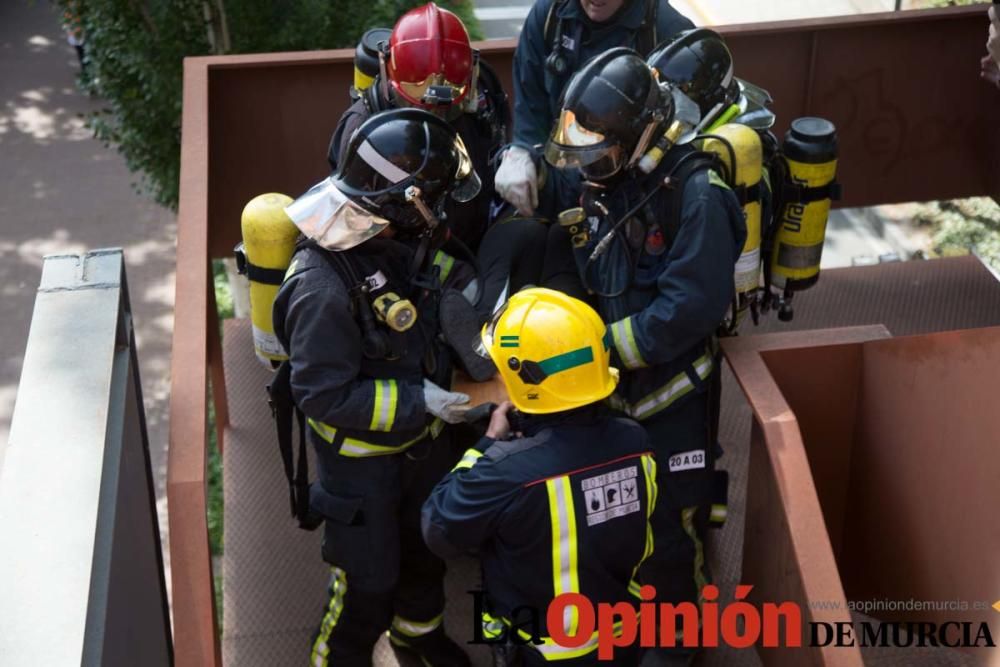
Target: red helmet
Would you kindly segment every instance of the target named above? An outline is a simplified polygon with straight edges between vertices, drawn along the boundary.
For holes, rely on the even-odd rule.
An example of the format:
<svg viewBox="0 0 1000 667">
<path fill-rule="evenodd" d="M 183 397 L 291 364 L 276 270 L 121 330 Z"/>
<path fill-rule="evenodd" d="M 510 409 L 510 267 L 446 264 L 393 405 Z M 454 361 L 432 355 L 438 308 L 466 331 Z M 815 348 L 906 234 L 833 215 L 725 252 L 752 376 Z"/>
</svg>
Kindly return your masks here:
<svg viewBox="0 0 1000 667">
<path fill-rule="evenodd" d="M 426 108 L 458 104 L 469 94 L 473 72 L 473 54 L 466 28 L 456 15 L 431 2 L 406 13 L 398 20 L 390 36 L 387 68 L 387 78 L 394 91 L 408 103 Z"/>
</svg>

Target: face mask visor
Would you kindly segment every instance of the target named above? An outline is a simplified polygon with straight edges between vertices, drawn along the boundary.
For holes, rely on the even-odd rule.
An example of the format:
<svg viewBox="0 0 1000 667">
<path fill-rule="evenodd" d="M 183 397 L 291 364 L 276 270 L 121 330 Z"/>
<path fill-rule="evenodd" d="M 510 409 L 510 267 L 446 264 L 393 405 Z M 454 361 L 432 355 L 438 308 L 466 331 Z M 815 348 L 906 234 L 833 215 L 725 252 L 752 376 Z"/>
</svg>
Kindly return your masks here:
<svg viewBox="0 0 1000 667">
<path fill-rule="evenodd" d="M 564 109 L 552 134 L 545 147 L 544 154 L 546 161 L 557 169 L 579 169 L 589 180 L 599 180 L 610 177 L 620 171 L 625 162 L 626 157 L 621 146 L 610 140 L 602 133 L 590 130 L 581 125 L 572 110 Z"/>
<path fill-rule="evenodd" d="M 346 250 L 357 246 L 378 234 L 390 224 L 388 220 L 368 211 L 350 199 L 337 188 L 330 177 L 314 186 L 285 209 L 286 214 L 303 234 L 325 249 L 337 251 Z"/>
<path fill-rule="evenodd" d="M 494 336 L 496 327 L 502 316 L 506 311 L 508 305 L 505 301 L 493 314 L 489 321 L 483 327 L 478 345 L 475 348 L 476 353 L 485 359 L 493 359 L 490 350 L 494 347 Z"/>
<path fill-rule="evenodd" d="M 458 156 L 458 163 L 455 176 L 455 184 L 450 194 L 451 198 L 461 204 L 472 200 L 479 194 L 481 187 L 481 182 L 474 168 L 466 146 L 460 136 L 456 134 L 455 142 Z"/>
</svg>

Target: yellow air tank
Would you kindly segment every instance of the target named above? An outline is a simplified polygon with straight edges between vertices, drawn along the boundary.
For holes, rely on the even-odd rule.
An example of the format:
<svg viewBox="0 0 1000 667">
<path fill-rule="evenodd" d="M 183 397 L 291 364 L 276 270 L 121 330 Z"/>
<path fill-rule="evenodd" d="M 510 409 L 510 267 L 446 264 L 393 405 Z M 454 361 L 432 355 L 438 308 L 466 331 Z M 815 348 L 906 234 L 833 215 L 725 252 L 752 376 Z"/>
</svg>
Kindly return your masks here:
<svg viewBox="0 0 1000 667">
<path fill-rule="evenodd" d="M 756 131 L 744 125 L 729 123 L 716 128 L 702 143 L 702 150 L 716 154 L 729 170 L 730 186 L 744 193 L 742 200 L 747 230 L 747 238 L 736 266 L 734 276 L 737 298 L 737 309 L 732 324 L 734 328 L 743 319 L 760 286 L 761 254 L 761 182 L 763 171 L 763 154 L 761 140 Z M 732 163 L 734 156 L 736 162 L 735 169 Z"/>
<path fill-rule="evenodd" d="M 268 193 L 257 196 L 246 204 L 241 217 L 242 243 L 237 248 L 237 258 L 241 271 L 248 276 L 250 284 L 250 300 L 254 347 L 257 358 L 270 367 L 275 367 L 288 356 L 275 335 L 272 320 L 272 306 L 294 252 L 299 231 L 285 213 L 284 208 L 293 202 L 292 198 L 280 193 Z"/>
</svg>

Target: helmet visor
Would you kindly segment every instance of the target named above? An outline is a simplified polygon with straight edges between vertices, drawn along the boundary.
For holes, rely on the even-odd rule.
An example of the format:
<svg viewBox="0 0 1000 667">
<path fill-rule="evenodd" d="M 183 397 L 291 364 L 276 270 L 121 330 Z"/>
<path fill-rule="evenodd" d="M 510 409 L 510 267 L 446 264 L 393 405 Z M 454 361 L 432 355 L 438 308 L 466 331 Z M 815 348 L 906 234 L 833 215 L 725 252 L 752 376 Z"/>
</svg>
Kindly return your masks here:
<svg viewBox="0 0 1000 667">
<path fill-rule="evenodd" d="M 573 111 L 564 108 L 544 151 L 545 160 L 558 169 L 575 168 L 580 170 L 586 178 L 597 180 L 611 176 L 618 172 L 624 164 L 626 156 L 622 147 L 609 139 L 602 133 L 590 130 L 580 124 Z"/>
<path fill-rule="evenodd" d="M 423 107 L 451 106 L 462 101 L 468 93 L 469 84 L 455 83 L 446 80 L 443 74 L 432 74 L 422 81 L 418 82 L 412 82 L 398 81 L 393 83 L 400 95 L 409 103 Z"/>
<path fill-rule="evenodd" d="M 285 212 L 300 231 L 307 237 L 316 241 L 318 245 L 329 250 L 344 250 L 354 247 L 375 236 L 389 225 L 389 221 L 368 211 L 350 199 L 333 184 L 332 179 L 329 177 L 316 185 L 285 208 Z"/>
<path fill-rule="evenodd" d="M 455 140 L 458 157 L 458 162 L 455 175 L 455 184 L 451 192 L 451 197 L 456 201 L 462 203 L 470 201 L 477 196 L 481 188 L 481 182 L 474 168 L 468 151 L 460 135 L 456 134 Z"/>
<path fill-rule="evenodd" d="M 479 344 L 475 347 L 475 351 L 482 357 L 488 359 L 492 358 L 492 351 L 494 344 L 494 337 L 496 326 L 503 314 L 506 312 L 509 302 L 506 301 L 498 307 L 488 322 L 483 326 L 480 337 Z"/>
</svg>

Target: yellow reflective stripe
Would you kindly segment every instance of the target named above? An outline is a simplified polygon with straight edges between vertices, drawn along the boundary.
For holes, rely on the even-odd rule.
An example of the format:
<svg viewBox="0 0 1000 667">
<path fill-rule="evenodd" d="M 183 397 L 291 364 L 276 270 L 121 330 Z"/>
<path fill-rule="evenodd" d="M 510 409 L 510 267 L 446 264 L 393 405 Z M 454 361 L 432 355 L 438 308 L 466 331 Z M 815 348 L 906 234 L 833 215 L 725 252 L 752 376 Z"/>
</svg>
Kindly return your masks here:
<svg viewBox="0 0 1000 667">
<path fill-rule="evenodd" d="M 611 324 L 611 330 L 615 345 L 623 362 L 627 369 L 633 369 L 645 367 L 648 365 L 642 357 L 639 351 L 634 335 L 632 323 L 632 316 Z"/>
<path fill-rule="evenodd" d="M 283 282 L 285 281 L 295 273 L 298 267 L 299 260 L 296 258 L 292 260 L 292 261 L 288 267 L 283 278 Z"/>
<path fill-rule="evenodd" d="M 643 466 L 646 478 L 647 494 L 649 501 L 649 505 L 647 509 L 647 518 L 651 517 L 658 499 L 658 486 L 656 481 L 657 469 L 657 464 L 654 457 L 647 455 L 642 455 Z"/>
<path fill-rule="evenodd" d="M 462 469 L 469 469 L 475 464 L 477 460 L 483 456 L 483 453 L 475 449 L 470 448 L 464 453 L 462 457 L 452 470 L 452 472 Z"/>
<path fill-rule="evenodd" d="M 434 432 L 438 419 L 429 427 L 425 427 L 417 436 L 398 445 L 380 445 L 353 438 L 345 438 L 339 450 L 340 455 L 357 458 L 361 457 L 387 455 L 401 452 L 430 435 L 435 437 Z M 337 433 L 337 429 L 323 422 L 307 418 L 307 422 L 320 437 L 328 443 L 332 444 Z M 440 427 L 436 430 L 440 432 Z"/>
<path fill-rule="evenodd" d="M 480 620 L 484 636 L 490 638 L 496 638 L 501 636 L 504 630 L 505 626 L 510 624 L 506 619 L 492 617 L 489 613 L 484 611 Z"/>
<path fill-rule="evenodd" d="M 621 402 L 622 407 L 617 407 L 632 417 L 638 420 L 646 419 L 668 407 L 674 402 L 691 391 L 694 387 L 686 372 L 680 372 L 664 386 L 630 406 L 626 403 Z M 713 369 L 713 359 L 707 352 L 693 363 L 696 374 L 704 380 L 709 377 Z"/>
<path fill-rule="evenodd" d="M 384 383 L 380 380 L 374 380 L 374 396 L 372 416 L 371 421 L 369 426 L 369 430 L 376 431 L 381 421 L 381 413 L 383 408 L 384 398 Z"/>
<path fill-rule="evenodd" d="M 577 565 L 577 542 L 575 512 L 569 476 L 564 476 L 546 481 L 549 503 L 552 532 L 552 573 L 555 598 L 564 593 L 580 593 Z M 563 625 L 564 631 L 572 637 L 576 634 L 579 620 L 578 611 L 574 605 L 564 608 Z"/>
<path fill-rule="evenodd" d="M 441 283 L 444 283 L 447 279 L 454 265 L 455 259 L 442 251 L 438 250 L 435 255 L 433 260 L 433 264 L 439 267 L 439 279 Z"/>
<path fill-rule="evenodd" d="M 641 585 L 634 578 L 629 582 L 628 589 L 629 593 L 634 597 L 641 598 L 641 591 L 640 593 Z"/>
<path fill-rule="evenodd" d="M 329 651 L 328 640 L 338 622 L 344 606 L 344 600 L 347 590 L 346 573 L 338 567 L 331 567 L 330 601 L 323 619 L 319 633 L 312 647 L 310 661 L 313 667 L 326 667 Z"/>
<path fill-rule="evenodd" d="M 431 437 L 436 439 L 440 434 L 443 430 L 444 424 L 443 420 L 437 417 L 435 417 L 430 426 L 429 429 Z"/>
<path fill-rule="evenodd" d="M 712 522 L 720 524 L 726 521 L 728 512 L 726 505 L 716 504 L 711 505 L 710 519 Z"/>
<path fill-rule="evenodd" d="M 656 504 L 658 493 L 658 487 L 656 481 L 656 461 L 651 455 L 643 455 L 641 459 L 644 473 L 647 503 L 646 540 L 643 555 L 633 570 L 632 577 L 629 586 L 629 592 L 638 598 L 640 585 L 636 581 L 639 569 L 645 560 L 651 556 L 654 550 L 654 536 L 651 521 L 651 517 Z"/>
<path fill-rule="evenodd" d="M 337 429 L 326 424 L 325 423 L 316 421 L 311 418 L 307 418 L 308 423 L 319 436 L 327 442 L 332 444 L 333 441 L 336 435 Z"/>
<path fill-rule="evenodd" d="M 414 444 L 427 437 L 430 431 L 425 427 L 417 436 L 401 444 L 392 446 L 378 445 L 360 440 L 351 438 L 345 438 L 344 442 L 339 450 L 339 454 L 350 457 L 363 457 L 384 455 L 398 453 L 408 448 Z"/>
<path fill-rule="evenodd" d="M 369 430 L 386 432 L 391 431 L 395 418 L 398 401 L 398 387 L 395 380 L 374 380 L 374 404 L 372 418 L 370 423 Z"/>
<path fill-rule="evenodd" d="M 526 646 L 540 652 L 545 660 L 550 661 L 566 660 L 583 656 L 593 652 L 598 646 L 599 632 L 595 630 L 590 639 L 580 647 L 573 648 L 565 647 L 557 643 L 550 637 L 543 637 L 541 646 L 533 643 L 527 643 Z M 616 621 L 613 627 L 613 635 L 621 636 L 623 625 L 621 621 Z M 519 628 L 518 633 L 523 639 L 532 640 L 532 635 Z"/>
<path fill-rule="evenodd" d="M 708 179 L 710 184 L 723 188 L 727 190 L 731 190 L 731 188 L 722 178 L 716 171 L 709 169 L 708 172 Z"/>
<path fill-rule="evenodd" d="M 697 509 L 696 507 L 688 507 L 681 510 L 682 527 L 693 542 L 695 547 L 694 570 L 693 574 L 698 593 L 699 609 L 704 602 L 703 593 L 704 588 L 708 583 L 704 573 L 704 552 L 703 545 L 696 532 L 693 522 L 694 515 Z"/>
<path fill-rule="evenodd" d="M 398 632 L 411 637 L 419 637 L 427 634 L 438 628 L 442 622 L 443 615 L 441 614 L 426 622 L 420 622 L 407 619 L 397 615 L 392 619 L 392 628 Z"/>
</svg>

